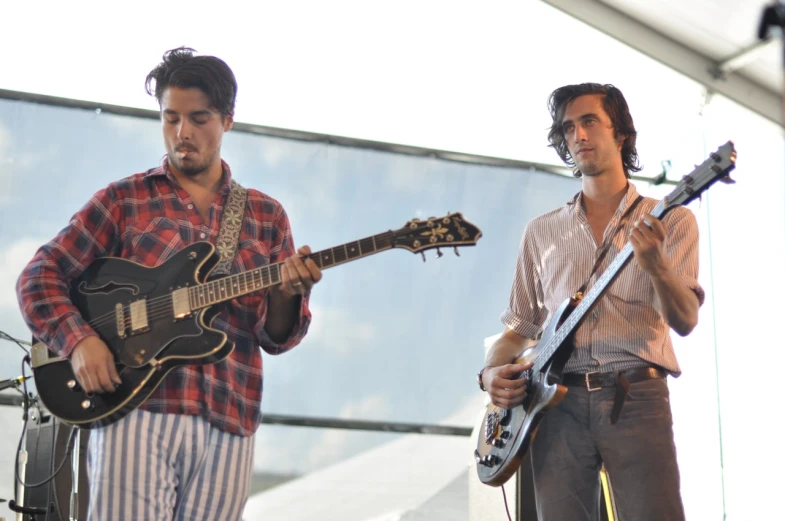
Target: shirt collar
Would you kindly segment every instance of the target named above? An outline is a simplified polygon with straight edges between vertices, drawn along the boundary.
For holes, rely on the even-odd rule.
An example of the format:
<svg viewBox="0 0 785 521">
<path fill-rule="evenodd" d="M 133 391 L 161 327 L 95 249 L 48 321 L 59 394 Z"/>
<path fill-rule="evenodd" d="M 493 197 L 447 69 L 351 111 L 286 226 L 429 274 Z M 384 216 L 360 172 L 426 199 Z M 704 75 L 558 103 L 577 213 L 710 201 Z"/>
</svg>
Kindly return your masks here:
<svg viewBox="0 0 785 521">
<path fill-rule="evenodd" d="M 628 207 L 639 195 L 636 186 L 632 183 L 628 181 L 627 186 L 627 191 L 624 198 L 620 202 L 619 206 L 616 212 L 617 213 L 626 211 Z M 583 192 L 580 191 L 572 197 L 565 205 L 574 212 L 576 212 L 583 208 L 582 202 Z"/>
</svg>

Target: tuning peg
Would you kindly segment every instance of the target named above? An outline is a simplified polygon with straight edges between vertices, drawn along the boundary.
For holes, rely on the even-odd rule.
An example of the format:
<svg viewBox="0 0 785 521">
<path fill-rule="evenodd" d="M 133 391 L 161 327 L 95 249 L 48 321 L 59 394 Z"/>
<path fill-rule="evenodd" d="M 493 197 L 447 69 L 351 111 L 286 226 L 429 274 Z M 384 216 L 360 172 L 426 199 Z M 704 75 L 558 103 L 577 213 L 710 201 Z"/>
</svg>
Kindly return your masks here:
<svg viewBox="0 0 785 521">
<path fill-rule="evenodd" d="M 460 256 L 460 254 L 457 246 L 455 247 L 454 248 L 454 253 L 457 255 L 455 256 Z"/>
<path fill-rule="evenodd" d="M 426 263 L 426 258 L 424 252 L 421 252 L 422 258 L 424 263 L 425 261 Z"/>
<path fill-rule="evenodd" d="M 439 258 L 443 256 L 443 254 L 440 250 L 440 248 L 438 248 L 436 249 L 437 253 L 437 258 Z"/>
<path fill-rule="evenodd" d="M 726 184 L 735 184 L 736 182 L 735 180 L 728 176 L 726 176 L 721 178 L 718 180 Z"/>
</svg>

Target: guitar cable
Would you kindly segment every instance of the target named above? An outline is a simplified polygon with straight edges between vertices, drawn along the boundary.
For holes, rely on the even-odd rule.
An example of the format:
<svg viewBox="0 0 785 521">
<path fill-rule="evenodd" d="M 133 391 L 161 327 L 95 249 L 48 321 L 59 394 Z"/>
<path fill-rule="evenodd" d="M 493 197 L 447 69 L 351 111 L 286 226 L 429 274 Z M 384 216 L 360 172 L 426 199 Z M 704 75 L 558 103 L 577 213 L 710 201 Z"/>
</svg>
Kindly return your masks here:
<svg viewBox="0 0 785 521">
<path fill-rule="evenodd" d="M 501 486 L 504 502 L 504 504 L 507 516 L 509 521 L 512 521 L 507 500 L 506 494 L 503 483 Z"/>
<path fill-rule="evenodd" d="M 19 475 L 19 457 L 22 450 L 22 446 L 27 430 L 29 417 L 28 412 L 31 407 L 30 402 L 30 395 L 27 390 L 26 379 L 22 383 L 24 390 L 24 408 L 22 433 L 18 444 L 15 462 L 15 484 L 19 484 L 26 488 L 36 488 L 45 485 L 57 476 L 67 462 L 73 447 L 77 427 L 71 426 L 65 452 L 62 460 L 52 474 L 41 482 L 32 484 L 22 481 Z M 22 364 L 22 376 L 25 377 L 25 363 L 30 364 L 30 356 L 26 355 L 23 359 Z M 17 494 L 18 488 L 14 486 L 14 493 L 15 501 L 19 502 Z M 53 427 L 52 431 L 53 443 L 53 452 L 55 445 L 55 431 Z"/>
</svg>

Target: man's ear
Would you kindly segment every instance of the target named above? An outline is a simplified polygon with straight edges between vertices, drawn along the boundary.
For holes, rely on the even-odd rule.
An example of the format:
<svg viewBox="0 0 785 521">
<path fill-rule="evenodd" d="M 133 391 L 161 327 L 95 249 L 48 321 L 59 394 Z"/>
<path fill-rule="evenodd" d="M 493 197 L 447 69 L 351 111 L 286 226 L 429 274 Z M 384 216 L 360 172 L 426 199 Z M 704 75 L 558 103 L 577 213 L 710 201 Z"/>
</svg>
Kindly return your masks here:
<svg viewBox="0 0 785 521">
<path fill-rule="evenodd" d="M 227 132 L 232 128 L 233 124 L 233 116 L 231 115 L 226 115 L 224 119 L 223 126 L 224 124 L 224 132 Z"/>
</svg>

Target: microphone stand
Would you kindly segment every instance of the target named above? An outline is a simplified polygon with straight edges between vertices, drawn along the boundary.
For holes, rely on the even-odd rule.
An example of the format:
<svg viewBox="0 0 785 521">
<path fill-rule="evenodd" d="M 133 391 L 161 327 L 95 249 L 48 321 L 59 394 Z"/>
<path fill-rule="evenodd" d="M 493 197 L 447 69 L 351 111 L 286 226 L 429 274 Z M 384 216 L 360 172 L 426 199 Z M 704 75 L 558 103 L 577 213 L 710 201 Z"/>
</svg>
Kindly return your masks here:
<svg viewBox="0 0 785 521">
<path fill-rule="evenodd" d="M 17 484 L 17 496 L 19 503 L 12 499 L 8 503 L 8 508 L 17 513 L 16 517 L 16 521 L 25 521 L 24 513 L 30 517 L 26 518 L 30 521 L 36 521 L 36 516 L 40 515 L 44 516 L 53 511 L 53 505 L 48 505 L 48 508 L 30 507 L 25 507 L 25 491 L 26 467 L 28 460 L 28 454 L 26 450 L 26 443 L 27 433 L 25 432 L 19 451 L 19 465 L 18 469 L 19 481 Z M 29 419 L 30 410 L 35 406 L 36 399 L 25 394 L 23 406 L 24 409 L 23 418 L 25 425 Z M 39 408 L 38 413 L 40 418 L 41 412 Z"/>
<path fill-rule="evenodd" d="M 79 503 L 78 498 L 80 454 L 81 446 L 80 442 L 81 434 L 81 428 L 75 427 L 76 431 L 75 436 L 75 441 L 72 447 L 72 470 L 72 484 L 70 497 L 69 514 L 69 521 L 77 521 L 79 513 L 78 511 Z"/>
</svg>

